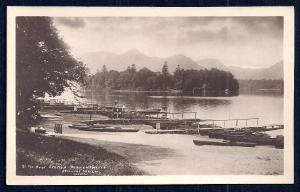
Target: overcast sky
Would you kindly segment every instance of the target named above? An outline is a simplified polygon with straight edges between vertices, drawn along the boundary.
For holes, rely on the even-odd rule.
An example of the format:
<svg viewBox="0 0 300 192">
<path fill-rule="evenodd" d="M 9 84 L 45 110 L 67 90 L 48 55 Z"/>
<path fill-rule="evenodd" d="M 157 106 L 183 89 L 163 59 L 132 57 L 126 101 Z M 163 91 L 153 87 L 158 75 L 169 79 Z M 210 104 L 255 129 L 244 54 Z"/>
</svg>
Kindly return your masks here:
<svg viewBox="0 0 300 192">
<path fill-rule="evenodd" d="M 283 17 L 176 17 L 171 18 L 169 17 L 118 17 L 78 18 L 55 18 L 54 23 L 63 39 L 70 47 L 74 55 L 78 57 L 89 52 L 105 51 L 120 54 L 134 48 L 149 56 L 166 57 L 178 54 L 182 54 L 192 58 L 195 61 L 206 58 L 214 58 L 218 59 L 224 64 L 228 66 L 232 65 L 235 66 L 256 68 L 257 67 L 268 67 L 283 59 Z"/>
</svg>

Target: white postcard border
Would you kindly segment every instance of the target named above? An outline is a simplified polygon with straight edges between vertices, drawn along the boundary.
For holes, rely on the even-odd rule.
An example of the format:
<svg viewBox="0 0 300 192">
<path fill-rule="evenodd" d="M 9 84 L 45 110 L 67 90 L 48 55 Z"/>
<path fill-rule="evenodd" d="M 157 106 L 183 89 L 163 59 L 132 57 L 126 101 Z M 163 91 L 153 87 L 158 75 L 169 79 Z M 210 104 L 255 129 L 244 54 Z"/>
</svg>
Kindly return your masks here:
<svg viewBox="0 0 300 192">
<path fill-rule="evenodd" d="M 229 7 L 207 8 L 190 7 L 186 8 L 171 8 L 167 7 L 163 8 L 143 7 L 136 8 L 130 7 L 51 7 L 16 7 L 7 7 L 7 122 L 7 150 L 6 157 L 7 163 L 6 183 L 10 185 L 67 185 L 71 184 L 76 185 L 92 185 L 99 184 L 103 185 L 120 184 L 200 184 L 288 184 L 294 182 L 294 142 L 293 138 L 294 120 L 294 11 L 293 7 Z M 15 72 L 15 16 L 40 16 L 71 17 L 75 16 L 94 17 L 110 16 L 115 17 L 125 16 L 154 17 L 160 16 L 164 17 L 203 16 L 284 16 L 284 42 L 283 46 L 284 68 L 284 123 L 285 127 L 284 132 L 285 137 L 284 162 L 284 175 L 273 176 L 265 175 L 188 175 L 148 176 L 16 176 L 16 112 L 15 89 L 16 85 Z"/>
</svg>

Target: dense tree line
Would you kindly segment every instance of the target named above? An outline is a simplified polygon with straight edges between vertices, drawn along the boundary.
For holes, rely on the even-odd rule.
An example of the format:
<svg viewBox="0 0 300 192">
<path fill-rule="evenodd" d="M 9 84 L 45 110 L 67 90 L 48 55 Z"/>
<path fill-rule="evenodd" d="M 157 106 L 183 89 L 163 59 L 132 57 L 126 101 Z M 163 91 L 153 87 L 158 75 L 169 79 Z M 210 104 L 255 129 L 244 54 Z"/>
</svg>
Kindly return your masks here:
<svg viewBox="0 0 300 192">
<path fill-rule="evenodd" d="M 60 37 L 55 27 L 51 18 L 47 17 L 16 17 L 16 90 L 17 112 L 17 124 L 21 126 L 25 126 L 34 122 L 38 116 L 38 104 L 35 99 L 38 97 L 44 97 L 46 92 L 51 96 L 59 95 L 64 91 L 66 87 L 74 87 L 74 83 L 84 83 L 86 77 L 87 69 L 83 63 L 74 59 L 70 52 L 68 47 Z"/>
<path fill-rule="evenodd" d="M 208 69 L 200 70 L 184 70 L 178 65 L 173 75 L 169 73 L 167 61 L 165 62 L 162 68 L 161 72 L 153 72 L 146 68 L 143 68 L 137 71 L 134 63 L 125 70 L 120 72 L 113 70 L 108 71 L 105 65 L 103 67 L 101 71 L 97 71 L 97 73 L 89 78 L 87 88 L 97 90 L 126 90 L 149 91 L 161 91 L 180 90 L 184 94 L 202 96 L 231 96 L 238 95 L 239 86 L 237 81 L 231 73 L 216 69 L 206 70 Z"/>
</svg>

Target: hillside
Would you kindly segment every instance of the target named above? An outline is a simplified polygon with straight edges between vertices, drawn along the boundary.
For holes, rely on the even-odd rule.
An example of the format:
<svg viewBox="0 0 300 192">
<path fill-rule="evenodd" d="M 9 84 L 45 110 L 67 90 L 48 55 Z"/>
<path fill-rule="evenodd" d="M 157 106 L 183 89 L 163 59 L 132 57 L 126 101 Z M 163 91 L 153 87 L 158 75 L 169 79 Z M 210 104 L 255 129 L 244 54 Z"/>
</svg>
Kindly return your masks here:
<svg viewBox="0 0 300 192">
<path fill-rule="evenodd" d="M 283 79 L 283 61 L 281 61 L 267 68 L 260 68 L 256 69 L 252 68 L 244 68 L 236 66 L 226 66 L 220 61 L 216 59 L 203 59 L 196 62 L 203 67 L 208 69 L 215 68 L 222 70 L 229 71 L 238 79 L 249 79 L 253 80 L 266 79 Z"/>
<path fill-rule="evenodd" d="M 178 65 L 183 69 L 195 69 L 197 70 L 207 68 L 205 69 L 217 68 L 217 69 L 231 72 L 235 77 L 237 79 L 250 79 L 254 80 L 261 79 L 283 79 L 283 62 L 281 61 L 267 68 L 246 68 L 235 66 L 227 66 L 223 64 L 220 60 L 212 58 L 207 58 L 196 61 L 184 55 L 180 54 L 168 57 L 151 57 L 146 55 L 142 53 L 136 49 L 132 49 L 128 51 L 121 54 L 117 54 L 106 52 L 92 52 L 81 56 L 81 60 L 85 63 L 87 63 L 92 73 L 94 73 L 98 70 L 101 70 L 102 66 L 106 65 L 107 69 L 110 70 L 122 71 L 126 69 L 133 64 L 135 64 L 137 71 L 143 68 L 147 68 L 152 71 L 156 72 L 161 71 L 164 62 L 167 62 L 170 72 L 173 73 Z"/>
<path fill-rule="evenodd" d="M 132 49 L 122 54 L 116 54 L 104 52 L 97 52 L 89 53 L 81 57 L 84 62 L 88 64 L 92 73 L 96 72 L 96 71 L 101 69 L 103 65 L 106 65 L 109 70 L 114 70 L 121 71 L 134 64 L 138 70 L 146 67 L 152 71 L 156 72 L 161 71 L 164 62 L 168 62 L 169 72 L 174 72 L 178 64 L 184 69 L 201 69 L 201 66 L 200 66 L 190 58 L 183 55 L 177 55 L 169 57 L 164 58 L 154 57 L 150 57 L 142 53 L 136 49 Z"/>
<path fill-rule="evenodd" d="M 251 79 L 283 79 L 283 61 L 281 61 L 277 63 L 268 68 L 264 69 L 257 73 L 253 75 Z"/>
</svg>

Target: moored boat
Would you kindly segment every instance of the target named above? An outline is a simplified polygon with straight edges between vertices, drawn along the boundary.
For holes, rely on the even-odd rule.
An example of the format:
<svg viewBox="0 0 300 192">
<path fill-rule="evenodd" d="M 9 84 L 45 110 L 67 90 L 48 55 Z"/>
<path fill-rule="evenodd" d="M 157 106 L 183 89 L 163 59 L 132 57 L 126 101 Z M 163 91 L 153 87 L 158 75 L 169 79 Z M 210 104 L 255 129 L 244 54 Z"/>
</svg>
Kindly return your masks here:
<svg viewBox="0 0 300 192">
<path fill-rule="evenodd" d="M 84 131 L 88 131 L 103 132 L 138 132 L 139 130 L 140 129 L 130 128 L 126 128 L 110 126 L 96 126 L 96 127 L 88 125 L 73 125 L 68 127 L 73 128 Z"/>
<path fill-rule="evenodd" d="M 223 141 L 211 141 L 197 140 L 193 140 L 193 143 L 196 145 L 201 145 L 199 146 L 206 145 L 223 146 L 233 146 L 250 147 L 255 147 L 256 145 L 256 143 L 248 142 L 239 142 Z"/>
</svg>

